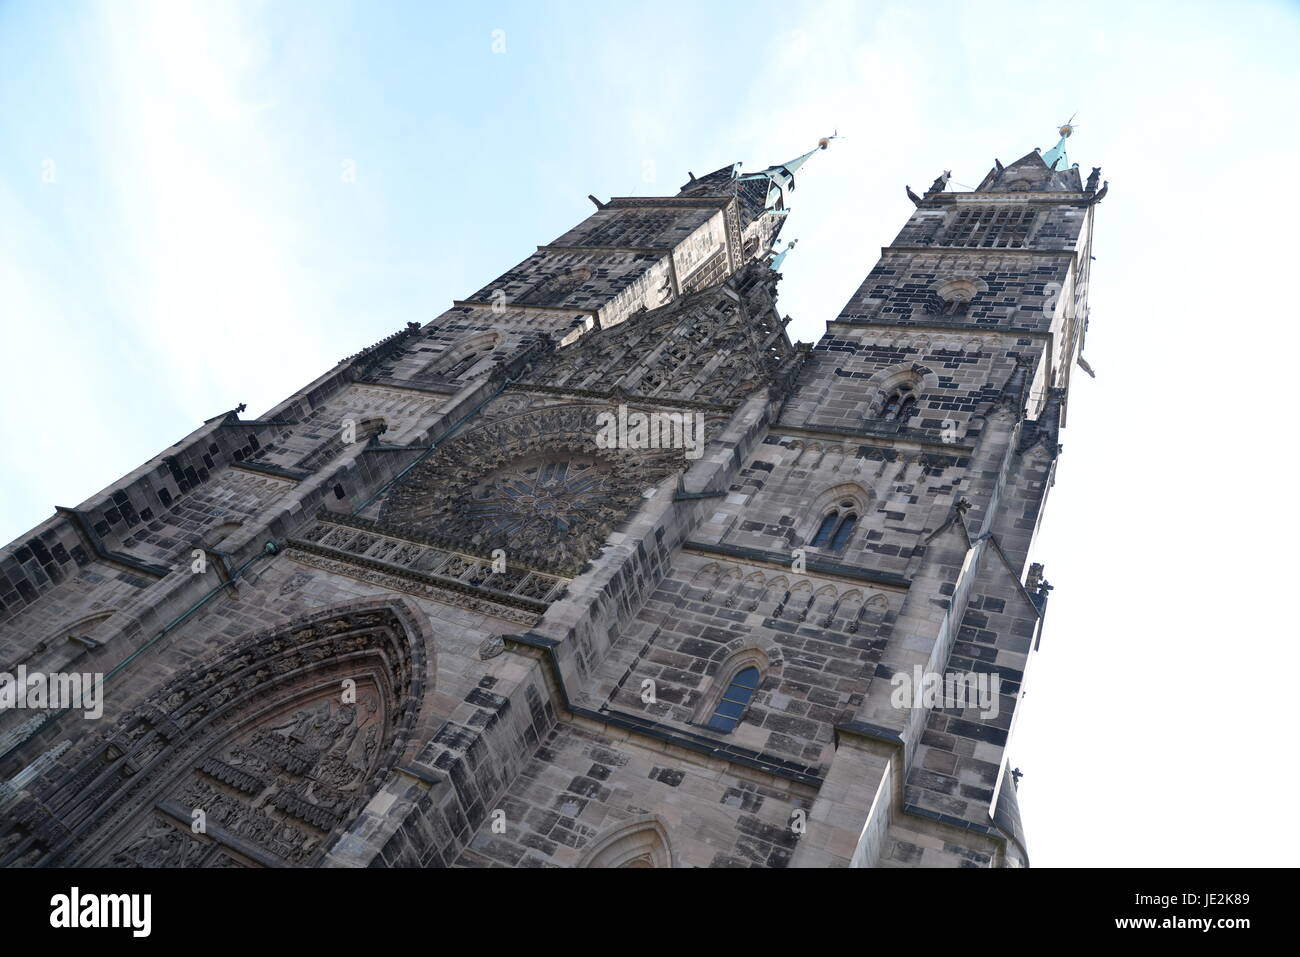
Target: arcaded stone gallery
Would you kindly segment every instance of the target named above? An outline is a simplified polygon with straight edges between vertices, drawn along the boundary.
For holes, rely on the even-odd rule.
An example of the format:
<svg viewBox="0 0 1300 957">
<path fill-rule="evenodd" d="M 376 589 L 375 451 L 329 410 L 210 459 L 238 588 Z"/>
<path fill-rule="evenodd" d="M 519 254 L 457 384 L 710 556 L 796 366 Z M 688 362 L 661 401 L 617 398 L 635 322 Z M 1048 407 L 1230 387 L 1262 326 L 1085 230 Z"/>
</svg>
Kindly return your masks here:
<svg viewBox="0 0 1300 957">
<path fill-rule="evenodd" d="M 1054 149 L 993 167 L 975 191 L 952 191 L 947 173 L 912 199 L 916 210 L 815 346 L 790 342 L 778 304 L 783 224 L 799 179 L 836 158 L 828 140 L 787 163 L 742 176 L 739 164 L 688 181 L 674 197 L 593 199 L 593 214 L 424 326 L 414 323 L 343 361 L 256 419 L 225 411 L 76 508 L 65 507 L 0 552 L 0 672 L 12 677 L 0 719 L 0 862 L 6 866 L 331 867 L 1027 867 L 1009 740 L 1050 591 L 1033 543 L 1059 454 L 1073 368 L 1083 368 L 1093 210 L 1107 188 L 1066 159 L 1067 126 Z M 915 674 L 992 687 L 991 701 L 898 695 Z M 56 696 L 58 675 L 102 675 L 102 719 Z"/>
</svg>

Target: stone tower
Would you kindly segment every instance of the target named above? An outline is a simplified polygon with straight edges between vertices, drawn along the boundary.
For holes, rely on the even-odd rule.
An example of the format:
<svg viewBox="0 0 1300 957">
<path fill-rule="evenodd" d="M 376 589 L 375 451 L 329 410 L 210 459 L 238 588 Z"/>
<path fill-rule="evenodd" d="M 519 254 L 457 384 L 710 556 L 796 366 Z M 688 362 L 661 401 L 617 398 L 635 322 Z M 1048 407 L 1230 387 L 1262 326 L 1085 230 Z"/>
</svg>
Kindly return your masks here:
<svg viewBox="0 0 1300 957">
<path fill-rule="evenodd" d="M 689 181 L 675 197 L 610 199 L 582 223 L 423 327 L 415 323 L 344 361 L 257 419 L 227 411 L 81 505 L 57 513 L 0 553 L 0 672 L 0 809 L 0 863 L 135 866 L 1016 866 L 1028 863 L 1005 749 L 1049 588 L 1028 553 L 1054 470 L 1071 366 L 1082 346 L 1095 174 L 1086 187 L 1064 158 L 1065 127 L 1057 149 L 994 168 L 974 193 L 949 192 L 940 176 L 901 233 L 815 348 L 790 343 L 776 305 L 778 235 L 803 166 L 817 151 L 743 177 L 734 166 Z M 94 694 L 67 695 L 74 675 L 102 676 L 102 718 Z M 975 686 L 986 698 L 927 700 L 922 692 Z"/>
</svg>

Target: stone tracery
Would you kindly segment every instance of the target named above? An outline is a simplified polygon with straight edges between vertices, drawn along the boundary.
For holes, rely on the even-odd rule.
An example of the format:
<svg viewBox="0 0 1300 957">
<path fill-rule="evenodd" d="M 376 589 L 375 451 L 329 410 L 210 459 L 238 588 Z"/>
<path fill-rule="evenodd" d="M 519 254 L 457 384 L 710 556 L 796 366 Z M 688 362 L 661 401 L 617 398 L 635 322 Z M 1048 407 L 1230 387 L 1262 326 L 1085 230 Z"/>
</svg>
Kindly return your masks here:
<svg viewBox="0 0 1300 957">
<path fill-rule="evenodd" d="M 584 404 L 548 406 L 497 419 L 448 443 L 394 487 L 382 505 L 380 520 L 382 526 L 416 531 L 478 550 L 505 549 L 511 560 L 535 567 L 576 571 L 601 549 L 612 530 L 634 512 L 646 490 L 686 464 L 682 449 L 596 450 L 597 414 L 608 407 Z"/>
<path fill-rule="evenodd" d="M 148 866 L 282 866 L 314 863 L 356 815 L 404 751 L 424 694 L 427 638 L 417 618 L 397 599 L 360 603 L 307 618 L 272 633 L 246 638 L 212 663 L 180 676 L 89 744 L 68 774 L 44 790 L 22 797 L 0 842 L 7 853 L 1 864 Z M 201 810 L 203 828 L 193 827 Z"/>
</svg>

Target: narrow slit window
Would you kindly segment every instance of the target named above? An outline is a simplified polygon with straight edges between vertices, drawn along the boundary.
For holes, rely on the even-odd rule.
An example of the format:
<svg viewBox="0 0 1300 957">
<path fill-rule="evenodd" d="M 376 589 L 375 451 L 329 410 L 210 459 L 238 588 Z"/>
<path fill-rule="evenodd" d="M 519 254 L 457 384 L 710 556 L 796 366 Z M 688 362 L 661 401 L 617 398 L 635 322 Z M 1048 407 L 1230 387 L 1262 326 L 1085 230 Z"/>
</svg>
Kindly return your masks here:
<svg viewBox="0 0 1300 957">
<path fill-rule="evenodd" d="M 446 378 L 453 379 L 458 378 L 479 362 L 479 361 L 488 352 L 484 351 L 479 351 L 463 357 L 450 368 L 446 374 Z"/>
<path fill-rule="evenodd" d="M 842 551 L 851 537 L 857 522 L 857 515 L 851 512 L 844 516 L 834 534 L 829 548 L 834 551 Z"/>
<path fill-rule="evenodd" d="M 916 397 L 911 392 L 910 387 L 905 387 L 891 393 L 886 401 L 882 410 L 881 417 L 887 421 L 906 421 L 914 411 L 916 404 Z"/>
<path fill-rule="evenodd" d="M 823 519 L 811 543 L 812 547 L 824 547 L 831 538 L 836 527 L 839 516 L 838 510 L 832 510 Z"/>
</svg>

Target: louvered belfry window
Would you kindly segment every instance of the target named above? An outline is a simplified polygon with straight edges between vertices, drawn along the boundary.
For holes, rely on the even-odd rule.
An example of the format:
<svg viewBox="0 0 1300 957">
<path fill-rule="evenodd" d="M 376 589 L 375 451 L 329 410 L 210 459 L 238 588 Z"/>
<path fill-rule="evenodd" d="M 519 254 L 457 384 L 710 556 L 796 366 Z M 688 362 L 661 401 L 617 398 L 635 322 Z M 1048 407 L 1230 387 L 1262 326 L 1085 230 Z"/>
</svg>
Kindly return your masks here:
<svg viewBox="0 0 1300 957">
<path fill-rule="evenodd" d="M 1024 246 L 1036 214 L 1034 208 L 1019 206 L 976 206 L 957 211 L 951 223 L 935 244 L 941 246 L 954 246 L 992 248 L 1016 248 Z"/>
</svg>

